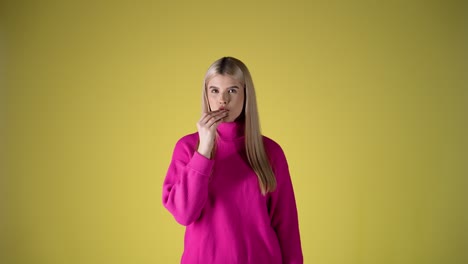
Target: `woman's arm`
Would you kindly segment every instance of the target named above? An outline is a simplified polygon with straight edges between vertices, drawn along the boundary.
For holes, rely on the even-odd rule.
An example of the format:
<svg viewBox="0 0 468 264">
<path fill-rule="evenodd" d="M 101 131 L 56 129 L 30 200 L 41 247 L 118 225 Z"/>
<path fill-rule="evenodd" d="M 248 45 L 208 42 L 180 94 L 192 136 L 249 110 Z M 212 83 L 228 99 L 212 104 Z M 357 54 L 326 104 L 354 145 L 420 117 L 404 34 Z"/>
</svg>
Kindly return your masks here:
<svg viewBox="0 0 468 264">
<path fill-rule="evenodd" d="M 183 225 L 189 225 L 199 218 L 208 196 L 208 183 L 214 161 L 210 159 L 212 150 L 215 143 L 216 128 L 225 116 L 227 116 L 228 110 L 223 109 L 202 114 L 201 119 L 197 122 L 198 136 L 194 137 L 194 134 L 184 137 L 178 141 L 174 150 L 172 160 L 167 173 L 163 186 L 163 204 L 174 216 L 177 221 Z M 198 144 L 198 149 L 196 152 L 194 146 Z"/>
<path fill-rule="evenodd" d="M 187 137 L 178 141 L 175 147 L 172 159 L 163 184 L 162 200 L 164 205 L 179 223 L 186 226 L 189 225 L 198 219 L 207 200 L 208 194 L 208 183 L 214 161 L 207 158 L 196 151 L 186 141 Z"/>
<path fill-rule="evenodd" d="M 274 171 L 277 181 L 277 187 L 275 191 L 270 194 L 269 205 L 269 209 L 272 226 L 276 232 L 282 251 L 283 264 L 303 264 L 303 258 L 301 245 L 297 210 L 294 192 L 286 159 L 283 152 L 278 145 L 273 166 Z"/>
</svg>

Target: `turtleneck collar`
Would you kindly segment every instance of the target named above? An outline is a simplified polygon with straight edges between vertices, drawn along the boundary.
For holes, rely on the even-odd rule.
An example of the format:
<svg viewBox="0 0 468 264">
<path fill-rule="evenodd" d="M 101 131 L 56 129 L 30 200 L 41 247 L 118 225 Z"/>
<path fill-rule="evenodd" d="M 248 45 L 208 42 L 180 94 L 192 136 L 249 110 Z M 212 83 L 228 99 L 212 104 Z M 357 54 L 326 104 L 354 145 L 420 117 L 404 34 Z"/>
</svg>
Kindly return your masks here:
<svg viewBox="0 0 468 264">
<path fill-rule="evenodd" d="M 235 122 L 223 122 L 218 125 L 217 130 L 220 139 L 228 141 L 234 141 L 232 140 L 242 139 L 244 136 L 244 127 L 245 127 L 243 122 L 238 122 L 233 121 Z"/>
</svg>

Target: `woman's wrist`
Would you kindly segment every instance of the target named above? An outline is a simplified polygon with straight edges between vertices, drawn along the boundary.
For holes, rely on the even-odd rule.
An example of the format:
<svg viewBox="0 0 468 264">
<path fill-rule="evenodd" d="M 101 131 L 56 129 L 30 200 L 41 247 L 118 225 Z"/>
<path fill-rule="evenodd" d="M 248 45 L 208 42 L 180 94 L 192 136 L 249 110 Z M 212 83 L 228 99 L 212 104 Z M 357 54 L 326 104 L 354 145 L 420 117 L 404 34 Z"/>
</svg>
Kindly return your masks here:
<svg viewBox="0 0 468 264">
<path fill-rule="evenodd" d="M 211 159 L 211 152 L 212 148 L 208 148 L 210 147 L 200 145 L 197 150 L 198 152 L 199 153 L 209 159 Z"/>
</svg>

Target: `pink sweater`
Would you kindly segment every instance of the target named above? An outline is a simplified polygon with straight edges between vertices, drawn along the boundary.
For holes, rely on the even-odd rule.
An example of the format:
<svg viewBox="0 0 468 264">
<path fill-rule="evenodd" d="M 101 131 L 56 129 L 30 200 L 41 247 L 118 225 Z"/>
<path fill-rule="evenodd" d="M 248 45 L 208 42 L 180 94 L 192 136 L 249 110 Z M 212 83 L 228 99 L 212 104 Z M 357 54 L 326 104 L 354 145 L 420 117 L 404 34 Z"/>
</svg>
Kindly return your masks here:
<svg viewBox="0 0 468 264">
<path fill-rule="evenodd" d="M 263 197 L 260 190 L 257 177 L 247 161 L 244 142 L 243 124 L 232 122 L 219 124 L 216 151 L 213 159 L 208 159 L 197 152 L 198 133 L 190 134 L 181 138 L 176 144 L 173 155 L 163 186 L 163 204 L 179 223 L 186 226 L 183 255 L 180 263 L 221 264 L 284 264 L 303 263 L 297 212 L 294 193 L 286 158 L 280 146 L 269 138 L 263 137 L 265 147 L 277 179 L 277 189 Z"/>
</svg>

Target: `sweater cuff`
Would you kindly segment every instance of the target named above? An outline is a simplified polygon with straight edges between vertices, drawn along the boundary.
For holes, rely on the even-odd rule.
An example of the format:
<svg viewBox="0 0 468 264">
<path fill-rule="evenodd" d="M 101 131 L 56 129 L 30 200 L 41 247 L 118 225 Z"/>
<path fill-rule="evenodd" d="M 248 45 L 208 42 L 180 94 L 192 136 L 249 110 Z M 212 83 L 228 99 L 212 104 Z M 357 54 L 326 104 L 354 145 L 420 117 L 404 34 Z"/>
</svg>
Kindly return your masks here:
<svg viewBox="0 0 468 264">
<path fill-rule="evenodd" d="M 190 161 L 187 165 L 194 170 L 204 175 L 209 176 L 213 167 L 214 163 L 214 160 L 209 159 L 206 157 L 202 155 L 197 151 L 195 151 Z"/>
</svg>

